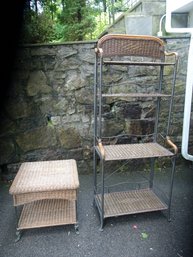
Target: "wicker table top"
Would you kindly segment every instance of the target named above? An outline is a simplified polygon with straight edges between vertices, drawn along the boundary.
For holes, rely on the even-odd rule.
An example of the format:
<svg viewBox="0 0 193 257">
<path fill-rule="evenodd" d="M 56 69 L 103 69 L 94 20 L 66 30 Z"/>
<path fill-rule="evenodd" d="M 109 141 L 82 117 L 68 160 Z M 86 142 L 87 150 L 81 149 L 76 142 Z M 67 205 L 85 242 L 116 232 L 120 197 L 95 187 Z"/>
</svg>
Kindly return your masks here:
<svg viewBox="0 0 193 257">
<path fill-rule="evenodd" d="M 79 182 L 76 162 L 73 158 L 68 160 L 56 160 L 48 161 L 26 162 L 22 163 L 18 172 L 10 188 L 9 193 L 13 195 L 21 194 L 25 193 L 38 192 L 50 191 L 61 190 L 75 189 L 79 188 Z"/>
</svg>

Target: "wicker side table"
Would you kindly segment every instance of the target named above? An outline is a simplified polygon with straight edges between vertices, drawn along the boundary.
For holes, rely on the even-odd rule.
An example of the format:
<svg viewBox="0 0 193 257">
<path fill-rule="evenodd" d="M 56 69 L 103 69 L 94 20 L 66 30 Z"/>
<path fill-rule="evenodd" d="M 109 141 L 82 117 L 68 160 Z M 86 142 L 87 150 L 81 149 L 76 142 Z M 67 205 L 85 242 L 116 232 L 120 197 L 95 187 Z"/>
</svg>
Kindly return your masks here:
<svg viewBox="0 0 193 257">
<path fill-rule="evenodd" d="M 79 182 L 76 162 L 73 158 L 69 160 L 58 160 L 34 162 L 28 162 L 22 163 L 16 176 L 10 188 L 9 192 L 13 197 L 13 205 L 15 206 L 17 218 L 17 232 L 16 230 L 17 240 L 19 240 L 21 236 L 21 231 L 27 229 L 40 227 L 55 226 L 59 225 L 74 224 L 76 233 L 78 233 L 77 204 L 77 193 L 79 186 Z M 18 214 L 18 206 L 22 206 L 22 211 Z"/>
</svg>

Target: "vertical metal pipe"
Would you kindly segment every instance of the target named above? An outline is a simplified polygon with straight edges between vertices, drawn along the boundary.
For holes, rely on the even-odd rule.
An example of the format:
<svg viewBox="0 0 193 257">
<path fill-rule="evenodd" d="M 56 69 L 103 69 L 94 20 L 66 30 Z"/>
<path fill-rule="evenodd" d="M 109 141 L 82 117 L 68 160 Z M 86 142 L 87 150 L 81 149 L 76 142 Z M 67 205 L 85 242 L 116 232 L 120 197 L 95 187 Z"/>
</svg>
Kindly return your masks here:
<svg viewBox="0 0 193 257">
<path fill-rule="evenodd" d="M 184 158 L 188 160 L 193 161 L 193 155 L 189 154 L 188 148 L 189 142 L 190 121 L 191 117 L 192 96 L 193 94 L 193 76 L 192 72 L 193 60 L 193 33 L 192 31 L 191 37 L 189 50 L 188 61 L 187 69 L 186 88 L 185 95 L 184 114 L 183 124 L 182 141 L 182 147 L 181 151 Z"/>
<path fill-rule="evenodd" d="M 95 54 L 95 62 L 94 77 L 94 147 L 96 144 L 97 128 L 97 96 L 98 80 L 98 57 L 96 52 Z"/>
<path fill-rule="evenodd" d="M 177 60 L 174 66 L 173 77 L 172 84 L 172 88 L 170 102 L 169 110 L 168 121 L 167 127 L 166 136 L 170 134 L 169 133 L 171 123 L 173 103 L 175 91 L 176 75 L 177 69 L 177 65 L 178 61 Z"/>
<path fill-rule="evenodd" d="M 94 131 L 93 148 L 93 174 L 94 192 L 94 196 L 96 192 L 96 183 L 97 185 L 96 176 L 96 148 L 95 150 L 96 145 L 97 127 L 97 95 L 98 79 L 97 80 L 98 74 L 98 57 L 96 52 L 95 55 L 95 62 L 94 79 Z"/>
<path fill-rule="evenodd" d="M 102 68 L 103 70 L 102 64 L 103 60 L 101 56 L 100 58 L 100 69 L 99 74 L 100 72 L 99 77 L 99 97 L 98 95 L 99 99 L 99 113 L 98 117 L 99 115 L 98 128 L 98 135 L 100 139 L 101 137 L 101 131 L 102 123 L 101 125 L 102 119 Z"/>
</svg>

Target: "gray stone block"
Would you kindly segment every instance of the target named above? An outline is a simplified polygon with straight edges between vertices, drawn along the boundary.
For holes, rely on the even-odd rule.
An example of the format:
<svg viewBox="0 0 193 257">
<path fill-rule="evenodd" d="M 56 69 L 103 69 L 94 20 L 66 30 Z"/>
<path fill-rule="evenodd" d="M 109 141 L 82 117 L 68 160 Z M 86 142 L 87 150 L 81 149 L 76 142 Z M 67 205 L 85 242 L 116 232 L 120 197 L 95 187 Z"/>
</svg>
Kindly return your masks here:
<svg viewBox="0 0 193 257">
<path fill-rule="evenodd" d="M 126 33 L 129 34 L 146 35 L 152 35 L 152 17 L 150 16 L 129 16 L 127 17 L 126 18 L 126 25 L 125 23 L 126 29 Z"/>
</svg>

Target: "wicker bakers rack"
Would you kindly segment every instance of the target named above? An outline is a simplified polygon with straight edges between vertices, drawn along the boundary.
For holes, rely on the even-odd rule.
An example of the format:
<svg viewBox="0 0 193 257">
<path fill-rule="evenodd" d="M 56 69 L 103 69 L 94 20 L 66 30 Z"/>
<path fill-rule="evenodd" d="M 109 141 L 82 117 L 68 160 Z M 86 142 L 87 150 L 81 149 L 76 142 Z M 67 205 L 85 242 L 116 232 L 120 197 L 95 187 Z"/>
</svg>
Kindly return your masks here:
<svg viewBox="0 0 193 257">
<path fill-rule="evenodd" d="M 72 159 L 68 160 L 63 160 L 28 162 L 22 163 L 18 172 L 10 188 L 10 193 L 13 197 L 13 201 L 16 211 L 18 222 L 16 236 L 18 241 L 21 235 L 21 231 L 26 229 L 69 224 L 74 224 L 76 232 L 78 233 L 77 206 L 77 193 L 79 186 L 79 182 L 76 161 Z M 20 214 L 18 208 L 22 207 Z"/>
<path fill-rule="evenodd" d="M 158 38 L 153 36 L 129 35 L 108 34 L 104 36 L 99 40 L 95 49 L 95 56 L 94 103 L 94 202 L 100 217 L 100 228 L 102 231 L 104 224 L 104 220 L 109 217 L 162 210 L 168 210 L 168 218 L 170 221 L 170 215 L 172 192 L 175 167 L 175 161 L 178 149 L 169 137 L 175 85 L 178 57 L 177 53 L 165 51 L 164 42 Z M 113 135 L 108 132 L 108 124 L 116 124 L 114 123 L 108 123 L 109 119 L 117 118 L 119 114 L 112 106 L 116 107 L 116 103 L 124 102 L 125 103 L 139 101 L 139 100 L 151 102 L 154 110 L 154 124 L 153 133 L 142 135 L 125 133 L 124 129 L 118 134 Z M 150 159 L 150 165 L 147 186 L 140 187 L 137 182 L 137 189 L 125 189 L 125 186 L 118 190 L 108 190 L 113 186 L 108 184 L 108 179 L 115 172 L 108 169 L 110 162 L 120 162 L 120 167 L 125 160 L 126 165 L 129 165 L 129 160 Z M 154 189 L 154 178 L 155 162 L 157 158 L 164 158 L 166 157 L 171 160 L 171 179 L 169 185 L 169 192 L 163 199 L 158 195 Z M 142 78 L 148 69 L 154 76 L 154 87 L 147 79 L 145 83 L 140 79 L 141 93 L 132 86 L 137 79 L 137 75 L 132 75 L 136 72 L 140 73 L 142 68 Z M 166 117 L 166 125 L 159 126 L 160 118 L 162 99 L 168 110 Z M 170 69 L 171 76 L 164 77 L 164 68 Z M 106 110 L 113 108 L 108 117 Z M 127 137 L 126 144 L 123 139 Z M 129 120 L 128 116 L 123 118 Z M 163 131 L 158 131 L 163 127 Z M 119 122 L 120 118 L 115 121 Z"/>
</svg>

